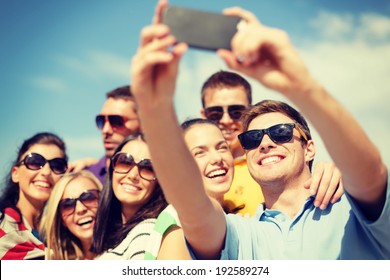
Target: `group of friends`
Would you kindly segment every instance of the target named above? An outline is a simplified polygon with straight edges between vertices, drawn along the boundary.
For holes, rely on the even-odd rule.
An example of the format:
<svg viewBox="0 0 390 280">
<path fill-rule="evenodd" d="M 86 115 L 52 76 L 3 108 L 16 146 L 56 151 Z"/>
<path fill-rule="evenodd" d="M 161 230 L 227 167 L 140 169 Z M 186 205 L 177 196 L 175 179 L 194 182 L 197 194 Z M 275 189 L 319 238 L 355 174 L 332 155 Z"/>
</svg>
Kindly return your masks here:
<svg viewBox="0 0 390 280">
<path fill-rule="evenodd" d="M 174 94 L 180 61 L 189 46 L 178 42 L 161 20 L 163 11 L 168 5 L 167 0 L 159 0 L 152 23 L 140 32 L 140 45 L 131 62 L 130 73 L 131 86 L 120 87 L 108 93 L 100 114 L 96 116 L 96 125 L 102 132 L 105 154 L 101 159 L 90 158 L 69 162 L 64 141 L 58 136 L 49 132 L 38 133 L 22 143 L 8 176 L 0 202 L 0 259 L 50 259 L 63 260 L 86 259 L 128 259 L 137 260 L 180 259 L 390 259 L 390 211 L 388 171 L 378 150 L 352 115 L 313 78 L 284 31 L 265 26 L 250 12 L 237 7 L 226 9 L 224 14 L 242 17 L 247 24 L 232 37 L 231 50 L 220 49 L 216 52 L 229 69 L 216 72 L 205 81 L 201 89 L 202 108 L 199 117 L 179 123 L 175 109 Z M 264 100 L 252 105 L 251 87 L 243 74 L 286 97 L 297 109 L 288 103 L 275 100 Z M 314 163 L 315 147 L 307 121 L 311 122 L 321 137 L 334 163 Z"/>
</svg>

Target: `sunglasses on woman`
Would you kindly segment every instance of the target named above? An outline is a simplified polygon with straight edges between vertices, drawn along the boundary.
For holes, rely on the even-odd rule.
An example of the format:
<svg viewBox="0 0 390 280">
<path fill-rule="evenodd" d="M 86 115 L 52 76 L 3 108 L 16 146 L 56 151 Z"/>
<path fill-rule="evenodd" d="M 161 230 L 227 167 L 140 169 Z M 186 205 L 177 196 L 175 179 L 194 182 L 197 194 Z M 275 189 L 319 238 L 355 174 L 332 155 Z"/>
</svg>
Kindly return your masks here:
<svg viewBox="0 0 390 280">
<path fill-rule="evenodd" d="M 101 130 L 104 126 L 107 120 L 113 129 L 118 129 L 124 127 L 125 122 L 129 120 L 137 120 L 136 118 L 132 119 L 129 119 L 125 117 L 118 115 L 97 115 L 95 120 L 96 122 L 97 127 Z"/>
<path fill-rule="evenodd" d="M 206 118 L 211 121 L 218 122 L 221 120 L 225 112 L 225 111 L 224 107 L 220 106 L 213 106 L 204 109 Z M 230 105 L 228 106 L 227 107 L 227 112 L 232 120 L 237 121 L 240 119 L 243 113 L 247 107 L 243 105 Z"/>
<path fill-rule="evenodd" d="M 28 153 L 23 160 L 20 161 L 15 165 L 19 166 L 23 164 L 29 169 L 35 171 L 41 169 L 45 166 L 46 163 L 49 163 L 50 169 L 56 174 L 61 174 L 65 173 L 68 167 L 66 158 L 56 158 L 49 160 L 48 160 L 41 155 L 37 153 Z"/>
<path fill-rule="evenodd" d="M 156 180 L 156 177 L 150 159 L 143 159 L 137 163 L 135 161 L 132 155 L 125 153 L 118 153 L 113 156 L 112 161 L 113 168 L 116 173 L 124 174 L 129 172 L 136 165 L 138 169 L 138 173 L 140 177 L 148 181 L 152 181 Z"/>
<path fill-rule="evenodd" d="M 77 201 L 80 201 L 85 207 L 89 208 L 89 209 L 98 207 L 98 203 L 100 191 L 96 189 L 92 189 L 94 190 L 88 190 L 84 192 L 77 198 L 66 198 L 60 201 L 59 205 L 60 213 L 64 216 L 68 216 L 74 213 L 76 207 Z"/>
<path fill-rule="evenodd" d="M 275 125 L 265 129 L 260 129 L 250 130 L 245 132 L 238 135 L 241 145 L 245 150 L 249 150 L 257 148 L 260 144 L 265 134 L 267 134 L 271 140 L 275 143 L 285 143 L 290 141 L 293 136 L 293 131 L 295 127 L 307 143 L 308 139 L 304 133 L 299 127 L 299 126 L 294 123 L 287 123 L 285 124 L 281 124 Z"/>
</svg>

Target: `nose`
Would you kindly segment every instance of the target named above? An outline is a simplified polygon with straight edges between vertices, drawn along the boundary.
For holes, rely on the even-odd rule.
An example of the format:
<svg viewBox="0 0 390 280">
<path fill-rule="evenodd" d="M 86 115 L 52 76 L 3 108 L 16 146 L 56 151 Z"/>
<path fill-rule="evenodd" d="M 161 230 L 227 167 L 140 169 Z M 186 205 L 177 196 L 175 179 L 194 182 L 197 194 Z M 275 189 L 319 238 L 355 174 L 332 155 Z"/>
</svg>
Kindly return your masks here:
<svg viewBox="0 0 390 280">
<path fill-rule="evenodd" d="M 221 162 L 222 162 L 222 157 L 220 153 L 216 150 L 214 150 L 210 152 L 210 163 L 213 164 L 217 164 Z"/>
<path fill-rule="evenodd" d="M 111 134 L 113 133 L 113 129 L 108 120 L 106 118 L 104 124 L 102 128 L 102 133 L 105 134 Z"/>
<path fill-rule="evenodd" d="M 270 138 L 268 135 L 269 134 L 265 134 L 262 139 L 260 144 L 259 147 L 260 150 L 266 150 L 264 149 L 274 148 L 276 145 Z"/>
<path fill-rule="evenodd" d="M 49 176 L 52 171 L 48 162 L 46 162 L 44 166 L 40 169 L 40 173 L 45 176 Z"/>
<path fill-rule="evenodd" d="M 220 121 L 218 121 L 222 124 L 231 124 L 233 121 L 230 116 L 226 110 L 224 110 L 224 112 Z"/>
<path fill-rule="evenodd" d="M 87 210 L 87 208 L 83 203 L 78 200 L 76 202 L 75 209 L 75 213 L 81 213 Z"/>
<path fill-rule="evenodd" d="M 139 175 L 138 167 L 136 166 L 134 166 L 128 171 L 127 176 L 133 181 L 137 181 L 135 182 L 139 181 L 140 176 Z"/>
</svg>

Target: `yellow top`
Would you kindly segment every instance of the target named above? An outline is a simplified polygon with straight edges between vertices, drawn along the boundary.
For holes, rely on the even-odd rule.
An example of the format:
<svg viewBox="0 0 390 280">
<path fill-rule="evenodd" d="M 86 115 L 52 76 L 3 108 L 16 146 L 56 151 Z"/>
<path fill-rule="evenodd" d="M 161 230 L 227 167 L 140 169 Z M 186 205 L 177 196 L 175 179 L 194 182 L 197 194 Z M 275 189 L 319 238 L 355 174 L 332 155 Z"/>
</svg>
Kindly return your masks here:
<svg viewBox="0 0 390 280">
<path fill-rule="evenodd" d="M 264 198 L 262 193 L 261 188 L 257 182 L 252 178 L 248 170 L 245 156 L 234 159 L 234 178 L 230 190 L 225 194 L 224 199 L 226 206 L 231 210 L 237 207 L 243 206 L 245 207 L 237 212 L 243 215 L 249 214 L 251 216 L 255 215 L 256 210 L 260 203 L 264 202 Z"/>
</svg>

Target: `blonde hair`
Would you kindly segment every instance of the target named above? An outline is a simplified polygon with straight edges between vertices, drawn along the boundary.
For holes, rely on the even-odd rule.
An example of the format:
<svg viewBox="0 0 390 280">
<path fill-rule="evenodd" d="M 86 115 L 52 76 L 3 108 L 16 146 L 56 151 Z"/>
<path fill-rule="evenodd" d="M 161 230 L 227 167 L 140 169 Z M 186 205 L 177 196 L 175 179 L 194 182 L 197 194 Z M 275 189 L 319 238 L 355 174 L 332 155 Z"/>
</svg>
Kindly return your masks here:
<svg viewBox="0 0 390 280">
<path fill-rule="evenodd" d="M 61 213 L 59 211 L 59 204 L 66 188 L 71 181 L 77 178 L 83 177 L 89 179 L 96 185 L 100 191 L 103 187 L 100 181 L 96 178 L 94 174 L 86 170 L 81 171 L 64 175 L 55 185 L 52 191 L 43 213 L 40 225 L 40 233 L 43 238 L 46 245 L 46 259 L 65 260 L 84 259 L 84 254 L 82 249 L 80 240 L 76 237 L 63 225 Z"/>
</svg>

